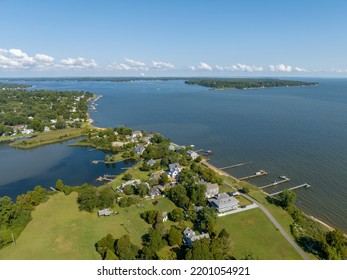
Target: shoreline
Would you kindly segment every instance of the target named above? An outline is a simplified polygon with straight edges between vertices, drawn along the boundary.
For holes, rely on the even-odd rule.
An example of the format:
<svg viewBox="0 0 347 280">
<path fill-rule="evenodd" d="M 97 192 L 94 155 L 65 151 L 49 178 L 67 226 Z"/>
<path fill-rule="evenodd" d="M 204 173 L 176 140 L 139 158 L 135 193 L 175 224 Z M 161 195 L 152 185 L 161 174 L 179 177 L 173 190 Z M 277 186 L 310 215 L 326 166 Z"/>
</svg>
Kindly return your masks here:
<svg viewBox="0 0 347 280">
<path fill-rule="evenodd" d="M 201 163 L 207 167 L 213 170 L 218 174 L 220 175 L 229 177 L 237 181 L 238 182 L 240 182 L 240 180 L 233 176 L 220 169 L 210 163 L 209 164 L 205 158 Z M 309 218 L 319 223 L 324 226 L 327 230 L 332 231 L 336 229 L 332 226 L 311 215 L 306 214 L 306 213 L 301 210 L 304 215 Z M 340 229 L 344 234 L 345 237 L 347 237 L 347 233 Z M 252 184 L 251 185 L 257 188 L 258 187 Z M 266 193 L 262 191 L 262 193 L 266 194 Z"/>
</svg>

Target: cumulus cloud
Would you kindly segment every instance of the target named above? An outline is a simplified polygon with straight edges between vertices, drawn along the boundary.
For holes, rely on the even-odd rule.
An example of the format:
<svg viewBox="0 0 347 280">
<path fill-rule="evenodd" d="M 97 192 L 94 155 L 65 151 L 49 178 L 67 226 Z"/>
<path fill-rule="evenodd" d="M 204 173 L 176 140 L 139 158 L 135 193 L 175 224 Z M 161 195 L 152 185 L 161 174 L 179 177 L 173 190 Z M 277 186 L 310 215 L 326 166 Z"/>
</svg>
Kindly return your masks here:
<svg viewBox="0 0 347 280">
<path fill-rule="evenodd" d="M 0 68 L 5 69 L 25 69 L 33 67 L 35 67 L 41 61 L 37 61 L 35 58 L 30 56 L 21 50 L 19 49 L 0 49 Z"/>
<path fill-rule="evenodd" d="M 196 67 L 201 70 L 206 70 L 211 71 L 212 69 L 212 67 L 206 63 L 204 62 L 200 62 L 200 65 Z"/>
<path fill-rule="evenodd" d="M 216 65 L 215 68 L 220 71 L 223 71 L 224 69 L 224 67 Z"/>
<path fill-rule="evenodd" d="M 51 64 L 53 63 L 55 59 L 51 56 L 43 54 L 36 54 L 34 57 L 34 58 L 37 62 L 41 62 L 47 64 Z"/>
<path fill-rule="evenodd" d="M 42 71 L 52 69 L 62 68 L 67 69 L 80 69 L 95 68 L 98 66 L 95 60 L 82 57 L 73 57 L 60 60 L 60 63 L 55 63 L 55 58 L 46 54 L 39 53 L 31 56 L 19 49 L 0 49 L 0 69 L 27 69 L 37 71 Z"/>
<path fill-rule="evenodd" d="M 124 58 L 125 62 L 123 63 L 113 63 L 107 66 L 108 69 L 110 70 L 114 70 L 139 71 L 148 71 L 149 69 L 144 62 L 142 62 L 127 58 Z"/>
<path fill-rule="evenodd" d="M 193 71 L 197 70 L 196 69 L 196 67 L 194 66 L 189 66 L 188 68 Z"/>
<path fill-rule="evenodd" d="M 293 68 L 289 65 L 280 64 L 278 65 L 269 65 L 269 67 L 270 71 L 275 72 L 275 71 L 282 72 L 291 72 Z"/>
<path fill-rule="evenodd" d="M 298 67 L 294 67 L 295 71 L 300 72 L 308 72 L 310 71 L 304 68 Z"/>
<path fill-rule="evenodd" d="M 239 64 L 224 67 L 225 70 L 229 71 L 233 71 L 250 72 L 260 72 L 264 70 L 262 66 L 248 65 L 237 63 Z"/>
<path fill-rule="evenodd" d="M 158 69 L 163 70 L 173 69 L 175 68 L 173 64 L 165 62 L 159 61 L 152 61 L 152 66 L 154 69 Z"/>
<path fill-rule="evenodd" d="M 334 68 L 333 67 L 332 72 L 339 73 L 347 73 L 347 69 L 338 69 Z"/>
<path fill-rule="evenodd" d="M 68 69 L 77 69 L 92 68 L 96 68 L 98 65 L 94 59 L 89 59 L 82 57 L 71 57 L 69 58 L 60 60 L 60 65 L 58 66 Z"/>
</svg>

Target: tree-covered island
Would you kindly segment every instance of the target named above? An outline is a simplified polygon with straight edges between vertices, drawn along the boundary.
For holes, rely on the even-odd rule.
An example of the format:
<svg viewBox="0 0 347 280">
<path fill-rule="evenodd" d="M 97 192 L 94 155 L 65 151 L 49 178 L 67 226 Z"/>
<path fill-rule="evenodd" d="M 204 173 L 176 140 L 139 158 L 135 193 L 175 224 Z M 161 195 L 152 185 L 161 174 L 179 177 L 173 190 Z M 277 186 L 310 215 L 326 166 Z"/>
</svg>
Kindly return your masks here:
<svg viewBox="0 0 347 280">
<path fill-rule="evenodd" d="M 316 82 L 306 82 L 290 80 L 270 79 L 257 79 L 243 78 L 245 79 L 239 78 L 198 78 L 196 79 L 189 79 L 185 81 L 186 84 L 197 85 L 207 87 L 213 89 L 246 89 L 265 88 L 282 87 L 305 86 L 313 86 L 319 84 Z"/>
</svg>

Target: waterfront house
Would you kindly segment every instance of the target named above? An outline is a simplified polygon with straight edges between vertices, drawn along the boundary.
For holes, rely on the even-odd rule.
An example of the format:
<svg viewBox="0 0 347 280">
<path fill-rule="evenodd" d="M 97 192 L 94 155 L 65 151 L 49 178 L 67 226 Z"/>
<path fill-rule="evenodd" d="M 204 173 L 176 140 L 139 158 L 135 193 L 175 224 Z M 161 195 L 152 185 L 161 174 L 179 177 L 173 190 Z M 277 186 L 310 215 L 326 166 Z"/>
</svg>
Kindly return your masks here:
<svg viewBox="0 0 347 280">
<path fill-rule="evenodd" d="M 181 171 L 181 167 L 179 163 L 172 163 L 174 164 L 169 164 L 169 176 L 176 179 L 177 177 L 178 179 L 179 174 Z"/>
<path fill-rule="evenodd" d="M 47 126 L 44 126 L 44 132 L 49 132 L 50 130 L 51 129 Z"/>
<path fill-rule="evenodd" d="M 142 155 L 143 151 L 144 153 L 145 148 L 143 144 L 137 144 L 134 149 L 135 153 L 139 155 Z"/>
<path fill-rule="evenodd" d="M 190 157 L 191 156 L 192 159 L 194 160 L 198 157 L 200 156 L 194 151 L 190 150 L 188 150 L 187 153 Z"/>
<path fill-rule="evenodd" d="M 100 210 L 99 209 L 98 214 L 99 218 L 101 216 L 110 216 L 111 212 L 108 208 L 104 208 L 106 209 Z"/>
<path fill-rule="evenodd" d="M 170 151 L 174 151 L 175 149 L 175 145 L 172 143 L 170 143 L 169 148 Z"/>
<path fill-rule="evenodd" d="M 141 131 L 133 131 L 131 135 L 132 138 L 142 137 L 143 136 Z"/>
<path fill-rule="evenodd" d="M 237 209 L 239 206 L 239 202 L 235 197 L 231 196 L 226 193 L 222 193 L 217 196 L 217 197 L 209 199 L 208 200 L 208 201 L 212 207 L 216 208 L 219 213 L 222 213 Z"/>
<path fill-rule="evenodd" d="M 205 194 L 206 198 L 211 198 L 217 195 L 218 195 L 219 191 L 219 185 L 216 183 L 205 182 L 202 184 L 206 185 L 206 192 Z"/>
<path fill-rule="evenodd" d="M 196 235 L 196 234 L 193 230 L 188 227 L 183 231 L 183 239 L 184 243 L 191 247 L 193 243 L 194 242 L 203 238 L 209 238 L 209 234 L 207 233 L 203 233 L 199 235 Z"/>
</svg>

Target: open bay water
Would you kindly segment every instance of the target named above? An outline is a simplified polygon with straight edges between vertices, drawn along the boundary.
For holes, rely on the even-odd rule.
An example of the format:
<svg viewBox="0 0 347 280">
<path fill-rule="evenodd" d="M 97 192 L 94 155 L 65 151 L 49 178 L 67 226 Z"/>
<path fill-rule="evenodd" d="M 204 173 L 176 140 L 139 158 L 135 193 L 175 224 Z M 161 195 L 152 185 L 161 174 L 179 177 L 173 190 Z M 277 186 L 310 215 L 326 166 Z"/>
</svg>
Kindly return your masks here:
<svg viewBox="0 0 347 280">
<path fill-rule="evenodd" d="M 290 182 L 267 189 L 269 193 L 304 183 L 310 184 L 313 188 L 296 190 L 297 196 L 297 205 L 306 213 L 314 216 L 329 224 L 347 231 L 347 97 L 347 79 L 325 79 L 313 78 L 309 80 L 320 82 L 319 86 L 305 87 L 291 87 L 249 90 L 209 90 L 203 87 L 191 85 L 185 85 L 183 81 L 137 81 L 133 82 L 41 81 L 34 80 L 26 82 L 35 85 L 37 89 L 84 90 L 103 95 L 98 101 L 97 111 L 89 114 L 94 120 L 94 125 L 104 127 L 114 127 L 122 124 L 137 129 L 159 132 L 170 138 L 173 142 L 184 145 L 194 144 L 197 149 L 211 149 L 213 153 L 209 161 L 217 167 L 222 167 L 247 162 L 248 164 L 235 168 L 225 170 L 234 176 L 239 177 L 253 174 L 260 169 L 264 169 L 271 174 L 249 181 L 260 187 L 279 179 L 282 174 L 290 178 Z M 43 174 L 38 171 L 34 177 L 39 181 Z M 64 172 L 58 177 L 64 179 Z M 81 178 L 87 174 L 80 173 Z M 0 192 L 3 185 L 0 181 Z M 82 154 L 89 153 L 85 149 Z M 75 156 L 70 159 L 74 162 Z M 65 173 L 70 172 L 68 167 Z M 31 180 L 32 176 L 26 179 Z"/>
</svg>

